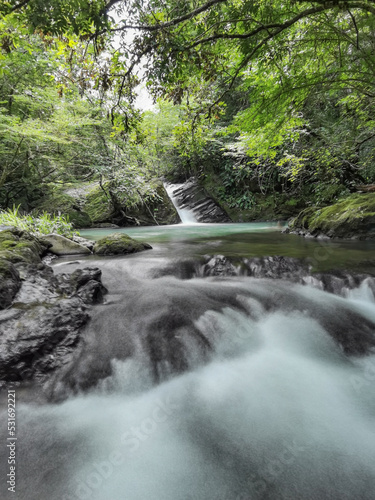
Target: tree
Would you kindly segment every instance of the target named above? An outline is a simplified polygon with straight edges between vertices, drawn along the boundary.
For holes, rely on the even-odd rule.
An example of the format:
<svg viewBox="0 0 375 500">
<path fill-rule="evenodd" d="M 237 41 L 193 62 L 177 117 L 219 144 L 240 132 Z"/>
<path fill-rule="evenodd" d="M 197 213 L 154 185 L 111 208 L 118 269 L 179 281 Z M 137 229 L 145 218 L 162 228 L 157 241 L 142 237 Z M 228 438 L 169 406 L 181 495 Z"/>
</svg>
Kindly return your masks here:
<svg viewBox="0 0 375 500">
<path fill-rule="evenodd" d="M 133 109 L 134 90 L 139 81 L 136 74 L 139 64 L 143 65 L 148 87 L 155 98 L 163 97 L 180 106 L 183 116 L 173 130 L 175 140 L 170 149 L 177 152 L 180 164 L 195 164 L 190 172 L 199 173 L 195 167 L 202 158 L 203 145 L 222 137 L 221 145 L 235 160 L 235 167 L 244 172 L 243 179 L 257 175 L 263 191 L 265 177 L 279 183 L 282 177 L 289 183 L 300 183 L 328 175 L 349 187 L 355 180 L 357 168 L 369 179 L 375 174 L 371 169 L 373 140 L 375 135 L 372 117 L 374 113 L 375 32 L 374 27 L 375 2 L 371 0 L 330 1 L 208 0 L 150 0 L 144 3 L 137 0 L 74 0 L 22 1 L 10 0 L 1 7 L 4 17 L 15 16 L 24 20 L 29 30 L 60 37 L 77 36 L 78 42 L 92 45 L 93 65 L 82 73 L 69 72 L 74 81 L 81 79 L 84 92 L 92 97 L 99 93 L 112 121 L 115 135 L 125 140 L 131 129 L 140 134 L 139 115 Z M 79 49 L 74 48 L 72 58 L 80 62 Z M 344 176 L 342 172 L 345 160 L 350 166 Z M 234 95 L 241 96 L 241 106 L 234 102 Z M 114 35 L 120 39 L 116 46 L 111 45 Z M 116 25 L 114 13 L 121 19 Z"/>
</svg>

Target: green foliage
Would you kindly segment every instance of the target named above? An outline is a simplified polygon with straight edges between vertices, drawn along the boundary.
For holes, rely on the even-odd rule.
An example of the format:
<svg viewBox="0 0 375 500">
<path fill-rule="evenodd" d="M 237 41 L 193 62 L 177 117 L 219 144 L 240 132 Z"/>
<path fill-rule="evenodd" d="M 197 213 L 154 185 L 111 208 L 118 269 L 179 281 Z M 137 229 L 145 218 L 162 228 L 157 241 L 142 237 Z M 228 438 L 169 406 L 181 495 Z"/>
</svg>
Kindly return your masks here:
<svg viewBox="0 0 375 500">
<path fill-rule="evenodd" d="M 74 231 L 72 225 L 64 215 L 58 215 L 52 216 L 46 212 L 38 216 L 34 216 L 20 213 L 20 206 L 0 212 L 0 224 L 17 228 L 28 232 L 37 235 L 55 233 L 68 237 L 71 237 L 75 234 L 79 234 L 78 232 Z"/>
<path fill-rule="evenodd" d="M 304 211 L 295 218 L 290 225 L 292 229 L 299 228 L 303 228 L 314 234 L 321 233 L 329 236 L 338 237 L 347 237 L 356 236 L 367 237 L 373 234 L 373 227 L 375 215 L 375 194 L 356 194 L 327 207 L 318 210 L 311 208 Z"/>
<path fill-rule="evenodd" d="M 206 183 L 213 179 L 219 183 L 218 198 L 234 210 L 255 210 L 259 196 L 280 198 L 296 200 L 295 206 L 314 203 L 323 205 L 334 201 L 354 190 L 357 183 L 375 182 L 375 35 L 374 5 L 371 1 L 319 2 L 228 0 L 184 2 L 173 0 L 130 1 L 78 0 L 34 0 L 27 2 L 8 0 L 0 6 L 0 203 L 5 208 L 17 203 L 30 210 L 51 195 L 51 186 L 90 181 L 98 182 L 97 195 L 87 204 L 95 221 L 113 210 L 117 212 L 135 208 L 156 206 L 160 200 L 155 179 L 162 176 L 180 181 L 194 174 Z M 134 106 L 134 90 L 140 81 L 136 73 L 141 61 L 148 89 L 157 101 L 155 110 L 141 114 Z M 114 22 L 107 10 L 111 5 L 121 20 L 113 32 Z"/>
</svg>

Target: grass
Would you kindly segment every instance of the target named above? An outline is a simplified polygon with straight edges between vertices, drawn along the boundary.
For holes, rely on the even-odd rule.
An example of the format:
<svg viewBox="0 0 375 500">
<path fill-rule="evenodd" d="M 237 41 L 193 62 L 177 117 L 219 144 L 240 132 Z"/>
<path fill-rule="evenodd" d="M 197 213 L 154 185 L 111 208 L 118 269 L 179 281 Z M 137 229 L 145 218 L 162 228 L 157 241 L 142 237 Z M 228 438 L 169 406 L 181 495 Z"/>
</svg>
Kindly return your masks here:
<svg viewBox="0 0 375 500">
<path fill-rule="evenodd" d="M 37 216 L 33 216 L 29 214 L 20 214 L 20 207 L 12 206 L 14 208 L 0 211 L 0 225 L 12 226 L 31 233 L 37 235 L 56 233 L 67 237 L 71 237 L 75 234 L 80 234 L 73 229 L 73 225 L 70 223 L 69 218 L 62 215 L 51 215 L 46 212 Z"/>
</svg>

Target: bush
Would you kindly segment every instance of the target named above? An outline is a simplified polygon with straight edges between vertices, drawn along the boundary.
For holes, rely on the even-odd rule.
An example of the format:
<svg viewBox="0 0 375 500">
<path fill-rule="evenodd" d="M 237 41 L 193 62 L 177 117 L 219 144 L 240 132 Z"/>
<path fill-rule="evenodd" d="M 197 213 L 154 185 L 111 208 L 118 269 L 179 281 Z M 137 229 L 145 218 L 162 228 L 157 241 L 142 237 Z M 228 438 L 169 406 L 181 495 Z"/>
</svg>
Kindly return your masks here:
<svg viewBox="0 0 375 500">
<path fill-rule="evenodd" d="M 12 209 L 8 209 L 5 211 L 0 211 L 0 224 L 8 226 L 12 226 L 31 233 L 37 235 L 43 234 L 56 233 L 67 237 L 71 237 L 75 234 L 80 234 L 76 231 L 74 231 L 73 227 L 69 220 L 69 218 L 62 215 L 51 215 L 46 212 L 39 216 L 34 217 L 27 214 L 23 215 L 19 213 L 19 206 Z"/>
</svg>

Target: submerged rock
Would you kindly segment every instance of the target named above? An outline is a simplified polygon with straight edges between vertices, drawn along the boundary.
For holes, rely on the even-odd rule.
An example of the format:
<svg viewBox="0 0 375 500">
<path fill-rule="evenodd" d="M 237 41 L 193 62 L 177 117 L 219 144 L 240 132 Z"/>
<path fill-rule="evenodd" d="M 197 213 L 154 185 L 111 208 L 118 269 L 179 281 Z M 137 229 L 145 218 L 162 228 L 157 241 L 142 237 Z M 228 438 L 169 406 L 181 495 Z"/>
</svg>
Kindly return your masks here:
<svg viewBox="0 0 375 500">
<path fill-rule="evenodd" d="M 236 276 L 240 277 L 265 278 L 275 280 L 287 280 L 297 284 L 308 285 L 314 288 L 341 296 L 346 297 L 349 290 L 359 287 L 364 281 L 372 291 L 375 298 L 375 277 L 370 274 L 350 272 L 343 270 L 334 270 L 321 273 L 314 272 L 311 264 L 308 259 L 300 259 L 282 256 L 270 256 L 246 258 L 238 257 L 230 257 L 222 255 L 207 255 L 200 260 L 188 259 L 178 259 L 155 271 L 153 278 L 173 276 L 181 280 L 187 280 L 199 277 L 227 277 Z"/>
<path fill-rule="evenodd" d="M 255 352 L 263 341 L 259 336 L 258 325 L 262 325 L 263 319 L 276 313 L 274 320 L 277 334 L 277 314 L 300 321 L 310 318 L 326 331 L 327 341 L 331 337 L 337 347 L 334 351 L 340 356 L 363 356 L 375 350 L 374 321 L 362 314 L 360 307 L 342 298 L 280 279 L 262 279 L 245 276 L 232 276 L 233 268 L 217 257 L 216 262 L 220 269 L 226 268 L 231 276 L 215 275 L 200 279 L 181 280 L 168 276 L 132 280 L 121 268 L 122 259 L 116 266 L 106 268 L 109 290 L 111 298 L 104 311 L 94 310 L 92 320 L 85 328 L 85 342 L 70 364 L 63 368 L 52 382 L 50 396 L 54 400 L 62 400 L 70 394 L 89 390 L 95 386 L 116 385 L 120 371 L 123 377 L 127 376 L 128 363 L 135 363 L 140 374 L 152 383 L 159 383 L 173 376 L 209 362 L 221 343 L 229 357 L 238 348 L 241 353 L 240 340 L 248 339 L 244 345 L 251 345 Z M 121 286 L 126 275 L 126 286 Z"/>
<path fill-rule="evenodd" d="M 139 252 L 148 249 L 152 249 L 151 245 L 141 242 L 135 240 L 127 235 L 123 233 L 113 233 L 99 240 L 95 244 L 94 249 L 94 253 L 100 255 L 120 255 Z"/>
<path fill-rule="evenodd" d="M 87 246 L 76 242 L 58 234 L 53 233 L 42 237 L 44 238 L 41 240 L 51 245 L 49 251 L 56 255 L 60 256 L 64 255 L 87 254 L 91 254 L 91 252 Z"/>
</svg>

